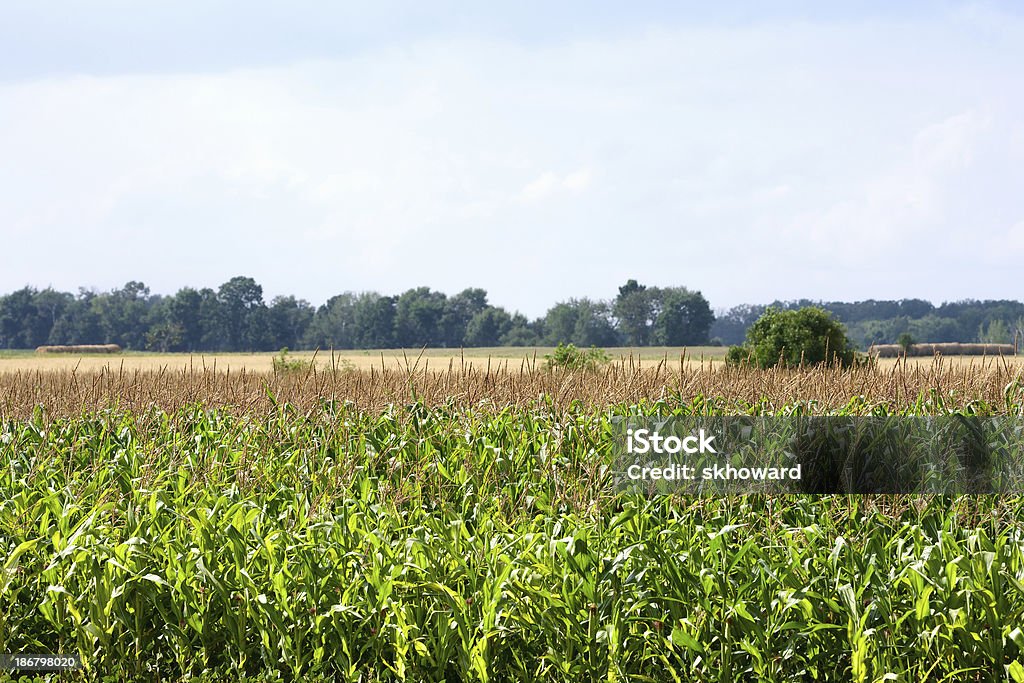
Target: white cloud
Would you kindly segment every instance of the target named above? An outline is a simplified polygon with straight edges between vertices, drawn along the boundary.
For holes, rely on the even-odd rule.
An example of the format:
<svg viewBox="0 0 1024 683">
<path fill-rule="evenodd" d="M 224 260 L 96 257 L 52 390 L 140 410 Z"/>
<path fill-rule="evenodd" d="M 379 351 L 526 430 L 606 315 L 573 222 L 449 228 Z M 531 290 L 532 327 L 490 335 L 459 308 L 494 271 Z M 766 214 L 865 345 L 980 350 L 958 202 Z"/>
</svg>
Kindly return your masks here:
<svg viewBox="0 0 1024 683">
<path fill-rule="evenodd" d="M 317 302 L 348 288 L 393 292 L 421 283 L 452 292 L 467 286 L 485 286 L 493 301 L 536 314 L 567 296 L 611 296 L 626 278 L 701 288 L 716 306 L 781 297 L 1020 296 L 1001 278 L 981 279 L 979 261 L 963 258 L 962 235 L 1001 234 L 1024 213 L 1024 202 L 1013 183 L 1024 149 L 1020 143 L 1024 96 L 1008 86 L 1020 72 L 1024 50 L 1007 48 L 998 63 L 987 60 L 980 39 L 940 19 L 916 24 L 780 25 L 726 29 L 671 29 L 533 47 L 483 39 L 414 44 L 347 58 L 218 73 L 62 78 L 0 85 L 0 247 L 7 258 L 0 274 L 0 292 L 24 285 L 109 288 L 139 278 L 161 293 L 188 284 L 213 286 L 240 272 L 257 277 L 271 294 L 293 292 Z M 1007 21 L 999 29 L 1023 38 L 1020 25 Z"/>
<path fill-rule="evenodd" d="M 521 200 L 526 203 L 535 203 L 548 198 L 554 195 L 570 193 L 579 193 L 584 191 L 590 186 L 592 178 L 592 172 L 590 168 L 583 168 L 560 176 L 551 171 L 546 171 L 523 187 L 520 193 Z"/>
</svg>

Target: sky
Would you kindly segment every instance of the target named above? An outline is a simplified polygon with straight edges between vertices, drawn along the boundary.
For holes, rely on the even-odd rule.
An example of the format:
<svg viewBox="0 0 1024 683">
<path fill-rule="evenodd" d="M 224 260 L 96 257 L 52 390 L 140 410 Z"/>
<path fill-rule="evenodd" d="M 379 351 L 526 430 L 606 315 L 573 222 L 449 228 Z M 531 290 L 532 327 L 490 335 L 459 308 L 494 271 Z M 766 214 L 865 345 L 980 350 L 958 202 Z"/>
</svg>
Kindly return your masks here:
<svg viewBox="0 0 1024 683">
<path fill-rule="evenodd" d="M 40 0 L 0 3 L 0 293 L 24 287 L 109 290 L 138 279 L 163 295 L 185 286 L 214 287 L 239 274 L 261 282 L 266 298 L 291 293 L 318 305 L 344 290 L 396 293 L 421 285 L 453 294 L 467 287 L 484 287 L 492 303 L 536 317 L 569 298 L 611 299 L 626 280 L 700 290 L 715 308 L 801 298 L 831 300 L 922 298 L 932 300 L 1024 298 L 1024 87 L 1024 13 L 1012 2 L 637 2 L 334 2 Z"/>
</svg>

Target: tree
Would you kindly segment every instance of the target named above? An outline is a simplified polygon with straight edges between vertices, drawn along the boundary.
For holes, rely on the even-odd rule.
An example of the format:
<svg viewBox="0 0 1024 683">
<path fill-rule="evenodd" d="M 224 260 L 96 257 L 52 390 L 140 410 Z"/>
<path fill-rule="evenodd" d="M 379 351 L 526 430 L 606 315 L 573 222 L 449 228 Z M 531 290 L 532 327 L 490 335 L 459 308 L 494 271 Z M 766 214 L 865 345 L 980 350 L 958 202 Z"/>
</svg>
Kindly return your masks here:
<svg viewBox="0 0 1024 683">
<path fill-rule="evenodd" d="M 59 345 L 64 344 L 93 344 L 98 343 L 103 339 L 103 335 L 100 324 L 100 318 L 93 304 L 96 294 L 90 290 L 80 289 L 78 296 L 71 299 L 61 315 L 57 320 L 51 330 L 47 343 Z"/>
<path fill-rule="evenodd" d="M 224 334 L 223 348 L 230 351 L 251 350 L 258 347 L 253 342 L 263 335 L 258 323 L 264 319 L 256 313 L 265 308 L 261 286 L 250 277 L 236 276 L 220 286 L 217 295 L 219 309 L 220 327 Z"/>
<path fill-rule="evenodd" d="M 181 348 L 183 341 L 183 331 L 181 327 L 175 323 L 163 322 L 152 326 L 146 336 L 146 348 L 153 351 L 164 352 L 175 351 Z"/>
<path fill-rule="evenodd" d="M 512 318 L 504 309 L 491 307 L 480 311 L 472 318 L 467 326 L 464 344 L 469 347 L 484 347 L 497 346 L 501 343 L 502 337 L 512 328 Z"/>
<path fill-rule="evenodd" d="M 304 345 L 311 347 L 319 347 L 327 349 L 351 349 L 357 347 L 357 331 L 355 327 L 355 310 L 356 294 L 347 292 L 330 298 L 325 304 L 317 309 L 304 335 Z"/>
<path fill-rule="evenodd" d="M 764 313 L 766 306 L 743 304 L 732 308 L 717 316 L 711 327 L 709 334 L 722 340 L 725 345 L 740 344 L 744 341 L 747 329 Z"/>
<path fill-rule="evenodd" d="M 571 343 L 575 332 L 576 323 L 578 316 L 578 311 L 573 301 L 558 303 L 547 312 L 543 320 L 544 341 L 547 345 L 554 346 L 565 343 Z"/>
<path fill-rule="evenodd" d="M 395 335 L 398 346 L 404 347 L 441 346 L 443 341 L 440 324 L 446 305 L 446 295 L 440 292 L 433 292 L 427 286 L 408 290 L 398 297 L 395 307 Z"/>
<path fill-rule="evenodd" d="M 576 301 L 577 313 L 576 323 L 572 341 L 579 346 L 584 347 L 598 346 L 596 347 L 617 346 L 620 341 L 619 334 L 614 325 L 610 307 L 607 303 L 584 298 Z"/>
<path fill-rule="evenodd" d="M 34 302 L 36 291 L 29 286 L 0 298 L 0 344 L 7 349 L 33 348 L 44 343 L 40 338 L 37 311 Z"/>
<path fill-rule="evenodd" d="M 268 310 L 269 324 L 269 343 L 272 349 L 291 348 L 299 348 L 309 326 L 314 316 L 314 310 L 308 302 L 292 296 L 278 296 L 273 299 Z"/>
<path fill-rule="evenodd" d="M 228 350 L 228 331 L 226 325 L 226 318 L 221 311 L 221 304 L 216 291 L 210 288 L 199 289 L 199 313 L 202 335 L 200 349 L 206 351 Z"/>
<path fill-rule="evenodd" d="M 544 332 L 544 341 L 551 346 L 570 343 L 581 347 L 598 346 L 616 346 L 618 341 L 618 334 L 612 322 L 611 311 L 606 303 L 583 298 L 557 304 L 549 310 L 543 322 Z"/>
<path fill-rule="evenodd" d="M 912 347 L 915 342 L 913 336 L 908 333 L 904 332 L 897 338 L 897 344 L 901 347 L 904 357 L 908 356 Z"/>
<path fill-rule="evenodd" d="M 996 318 L 989 321 L 987 327 L 983 324 L 979 324 L 978 335 L 978 341 L 984 343 L 995 343 L 1000 344 L 1011 343 L 1012 335 L 1009 326 L 1001 319 Z"/>
<path fill-rule="evenodd" d="M 479 288 L 468 288 L 447 299 L 439 323 L 439 331 L 443 345 L 447 347 L 474 346 L 466 338 L 468 327 L 473 318 L 489 308 L 486 291 Z"/>
<path fill-rule="evenodd" d="M 358 295 L 353 305 L 353 323 L 355 330 L 354 336 L 356 348 L 392 348 L 396 346 L 395 329 L 396 303 L 396 297 L 390 296 L 383 296 L 374 292 L 366 292 Z"/>
<path fill-rule="evenodd" d="M 747 360 L 760 367 L 769 367 L 781 364 L 785 366 L 812 365 L 824 362 L 837 363 L 844 367 L 852 365 L 855 359 L 855 352 L 846 335 L 843 327 L 828 311 L 815 307 L 807 307 L 792 311 L 786 311 L 771 307 L 748 329 L 746 345 L 732 347 L 727 358 L 730 362 L 743 362 Z"/>
<path fill-rule="evenodd" d="M 627 344 L 635 346 L 647 346 L 650 342 L 652 324 L 655 317 L 653 291 L 649 291 L 646 286 L 640 285 L 636 280 L 630 279 L 626 284 L 620 287 L 612 309 L 618 324 L 618 328 L 624 337 Z"/>
<path fill-rule="evenodd" d="M 120 289 L 95 296 L 90 302 L 98 317 L 103 343 L 115 343 L 126 349 L 141 349 L 146 348 L 147 318 L 152 306 L 149 289 L 144 283 L 131 280 Z"/>
<path fill-rule="evenodd" d="M 506 346 L 514 346 L 518 347 L 527 346 L 531 346 L 539 344 L 541 335 L 540 322 L 532 323 L 523 315 L 519 313 L 515 313 L 511 319 L 509 329 L 505 332 L 500 341 L 501 345 Z"/>
<path fill-rule="evenodd" d="M 709 334 L 714 317 L 709 304 L 700 292 L 692 292 L 684 287 L 657 290 L 656 295 L 659 301 L 657 317 L 654 324 L 652 339 L 656 345 L 673 346 L 700 345 L 708 343 Z"/>
<path fill-rule="evenodd" d="M 163 302 L 164 316 L 166 324 L 176 327 L 180 330 L 180 341 L 178 346 L 181 350 L 194 351 L 201 350 L 203 343 L 203 323 L 202 310 L 203 294 L 195 289 L 187 287 L 178 291 L 174 296 L 170 297 Z"/>
</svg>

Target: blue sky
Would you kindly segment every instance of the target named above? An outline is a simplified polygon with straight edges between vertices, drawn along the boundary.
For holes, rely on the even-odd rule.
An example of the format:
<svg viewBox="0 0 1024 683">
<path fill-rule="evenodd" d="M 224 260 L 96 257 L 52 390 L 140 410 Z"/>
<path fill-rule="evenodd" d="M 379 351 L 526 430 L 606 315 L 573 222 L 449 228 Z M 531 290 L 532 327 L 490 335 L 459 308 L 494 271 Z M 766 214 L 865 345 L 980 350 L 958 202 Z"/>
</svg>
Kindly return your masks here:
<svg viewBox="0 0 1024 683">
<path fill-rule="evenodd" d="M 391 294 L 421 284 L 452 293 L 470 285 L 487 288 L 492 302 L 533 315 L 569 297 L 609 298 L 626 279 L 701 289 L 715 307 L 793 298 L 1023 298 L 1024 195 L 1019 189 L 1024 150 L 1024 19 L 1012 3 L 842 3 L 673 3 L 492 3 L 91 2 L 4 3 L 0 11 L 0 292 L 23 286 L 108 289 L 137 278 L 163 294 L 185 286 L 215 286 L 238 273 L 254 276 L 269 296 L 292 292 L 318 304 L 339 291 L 373 289 Z"/>
</svg>

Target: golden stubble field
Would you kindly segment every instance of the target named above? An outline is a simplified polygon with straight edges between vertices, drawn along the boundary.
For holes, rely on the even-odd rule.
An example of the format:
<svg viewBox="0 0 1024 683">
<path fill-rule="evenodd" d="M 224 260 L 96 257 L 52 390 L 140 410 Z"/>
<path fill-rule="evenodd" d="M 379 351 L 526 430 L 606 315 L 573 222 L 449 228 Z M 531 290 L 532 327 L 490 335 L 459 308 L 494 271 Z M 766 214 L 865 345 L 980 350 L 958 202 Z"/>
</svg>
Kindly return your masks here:
<svg viewBox="0 0 1024 683">
<path fill-rule="evenodd" d="M 288 359 L 314 362 L 318 369 L 405 370 L 444 372 L 457 368 L 516 370 L 544 365 L 544 356 L 553 350 L 548 347 L 498 347 L 466 349 L 404 349 L 295 352 L 289 354 Z M 215 370 L 219 372 L 269 372 L 273 370 L 274 353 L 222 353 L 194 354 L 129 352 L 113 355 L 38 354 L 27 352 L 0 352 L 0 373 L 51 371 L 95 372 L 100 370 L 173 372 Z M 725 347 L 651 347 L 639 348 L 621 347 L 605 349 L 614 361 L 653 367 L 660 363 L 677 368 L 682 364 L 689 369 L 724 364 Z M 985 369 L 995 364 L 1024 365 L 1024 355 L 1009 357 L 955 356 L 943 357 L 942 362 L 951 366 Z M 888 358 L 878 360 L 879 369 L 907 366 L 930 367 L 935 361 L 931 356 L 906 359 Z"/>
</svg>

